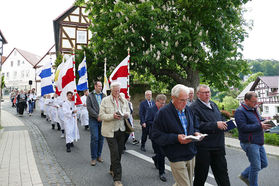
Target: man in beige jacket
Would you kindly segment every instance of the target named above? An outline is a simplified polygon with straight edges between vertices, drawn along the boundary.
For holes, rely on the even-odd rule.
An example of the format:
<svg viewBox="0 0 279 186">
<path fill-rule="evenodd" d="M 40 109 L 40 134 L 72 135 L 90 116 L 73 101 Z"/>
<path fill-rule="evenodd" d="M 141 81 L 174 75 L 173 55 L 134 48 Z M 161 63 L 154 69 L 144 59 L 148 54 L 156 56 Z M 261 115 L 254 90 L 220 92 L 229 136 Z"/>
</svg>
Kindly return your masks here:
<svg viewBox="0 0 279 186">
<path fill-rule="evenodd" d="M 100 109 L 99 116 L 102 121 L 102 131 L 101 129 L 102 134 L 106 139 L 109 147 L 111 160 L 110 173 L 113 177 L 114 183 L 115 186 L 122 186 L 121 179 L 122 174 L 121 161 L 121 155 L 124 148 L 125 134 L 125 129 L 124 118 L 128 118 L 130 114 L 128 103 L 126 99 L 120 96 L 120 84 L 117 82 L 113 82 L 111 85 L 111 95 L 104 98 L 101 103 Z"/>
</svg>

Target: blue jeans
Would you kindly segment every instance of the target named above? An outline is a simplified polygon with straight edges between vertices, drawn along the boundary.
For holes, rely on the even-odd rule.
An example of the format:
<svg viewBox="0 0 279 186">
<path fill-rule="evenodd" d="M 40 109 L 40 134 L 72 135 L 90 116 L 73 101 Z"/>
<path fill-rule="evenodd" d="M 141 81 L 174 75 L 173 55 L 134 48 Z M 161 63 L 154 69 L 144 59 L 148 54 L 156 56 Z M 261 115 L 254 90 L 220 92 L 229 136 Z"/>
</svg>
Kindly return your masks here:
<svg viewBox="0 0 279 186">
<path fill-rule="evenodd" d="M 258 186 L 258 172 L 262 169 L 266 167 L 268 165 L 266 153 L 264 147 L 260 145 L 247 143 L 240 143 L 240 144 L 242 148 L 246 153 L 247 156 L 250 163 L 250 166 L 245 169 L 241 174 L 243 177 L 249 180 L 250 186 Z"/>
<path fill-rule="evenodd" d="M 91 159 L 94 160 L 101 156 L 104 141 L 104 137 L 101 134 L 101 129 L 102 123 L 97 121 L 96 119 L 89 118 L 89 124 L 91 136 L 90 148 L 91 150 Z"/>
<path fill-rule="evenodd" d="M 32 102 L 28 102 L 29 109 L 29 113 L 33 113 L 34 105 L 35 103 L 31 101 Z"/>
</svg>

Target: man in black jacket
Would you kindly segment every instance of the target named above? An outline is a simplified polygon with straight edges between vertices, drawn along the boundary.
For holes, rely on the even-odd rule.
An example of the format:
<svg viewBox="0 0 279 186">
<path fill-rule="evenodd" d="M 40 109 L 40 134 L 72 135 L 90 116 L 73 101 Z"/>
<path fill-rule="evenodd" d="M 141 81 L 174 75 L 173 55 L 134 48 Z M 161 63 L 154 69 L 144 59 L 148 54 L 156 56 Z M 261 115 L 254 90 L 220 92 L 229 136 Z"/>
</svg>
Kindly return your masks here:
<svg viewBox="0 0 279 186">
<path fill-rule="evenodd" d="M 199 128 L 200 132 L 209 135 L 202 141 L 197 143 L 197 153 L 196 158 L 195 173 L 194 186 L 204 186 L 205 181 L 206 181 L 209 169 L 209 166 L 211 166 L 215 179 L 218 185 L 223 186 L 229 186 L 230 184 L 225 156 L 224 132 L 227 128 L 227 124 L 223 120 L 220 112 L 217 106 L 214 102 L 210 101 L 211 94 L 210 89 L 207 85 L 199 85 L 197 89 L 197 95 L 198 99 L 190 106 L 191 109 L 197 118 L 199 122 Z"/>
<path fill-rule="evenodd" d="M 146 123 L 149 127 L 150 133 L 149 131 L 149 136 L 152 142 L 152 146 L 155 154 L 152 158 L 154 162 L 155 166 L 159 171 L 159 177 L 161 181 L 166 182 L 167 180 L 165 176 L 165 156 L 161 147 L 159 146 L 161 145 L 156 144 L 152 138 L 152 128 L 154 119 L 156 114 L 165 104 L 167 98 L 166 97 L 164 94 L 158 94 L 156 97 L 156 101 L 154 105 L 152 107 L 148 108 L 146 112 L 145 121 Z"/>
<path fill-rule="evenodd" d="M 198 122 L 192 112 L 188 106 L 186 106 L 189 92 L 189 90 L 186 86 L 178 84 L 171 91 L 172 102 L 167 105 L 159 110 L 155 116 L 152 128 L 152 138 L 156 144 L 161 145 L 163 150 L 165 154 L 169 160 L 173 176 L 177 186 L 192 186 L 193 175 L 196 150 L 195 144 L 191 140 L 186 138 L 186 136 L 191 135 L 201 135 L 198 131 Z"/>
<path fill-rule="evenodd" d="M 106 95 L 102 93 L 102 84 L 99 80 L 94 83 L 94 91 L 89 94 L 86 101 L 87 108 L 89 115 L 89 124 L 91 136 L 90 148 L 91 150 L 91 166 L 95 166 L 98 160 L 98 162 L 103 162 L 103 160 L 101 156 L 103 145 L 104 138 L 101 134 L 101 129 L 102 123 L 99 117 L 99 107 L 101 103 L 102 100 Z"/>
</svg>

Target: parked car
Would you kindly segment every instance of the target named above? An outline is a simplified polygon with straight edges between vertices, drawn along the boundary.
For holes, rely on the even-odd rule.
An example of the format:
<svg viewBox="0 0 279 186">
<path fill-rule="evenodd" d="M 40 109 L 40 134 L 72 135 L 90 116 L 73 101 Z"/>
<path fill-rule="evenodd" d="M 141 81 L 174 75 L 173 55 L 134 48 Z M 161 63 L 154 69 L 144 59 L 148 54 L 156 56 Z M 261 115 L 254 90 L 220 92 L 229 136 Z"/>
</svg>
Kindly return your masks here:
<svg viewBox="0 0 279 186">
<path fill-rule="evenodd" d="M 272 127 L 272 128 L 265 131 L 267 133 L 272 133 L 279 134 L 279 124 L 278 126 Z"/>
</svg>

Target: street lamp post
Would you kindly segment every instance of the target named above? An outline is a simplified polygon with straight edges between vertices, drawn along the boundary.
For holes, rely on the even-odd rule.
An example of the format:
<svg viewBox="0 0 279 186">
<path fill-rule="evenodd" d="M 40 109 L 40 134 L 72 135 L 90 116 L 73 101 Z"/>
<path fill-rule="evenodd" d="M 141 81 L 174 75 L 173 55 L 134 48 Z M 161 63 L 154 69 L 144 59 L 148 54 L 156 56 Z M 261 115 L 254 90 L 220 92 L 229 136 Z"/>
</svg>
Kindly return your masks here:
<svg viewBox="0 0 279 186">
<path fill-rule="evenodd" d="M 3 45 L 6 44 L 7 44 L 7 42 L 2 33 L 0 29 L 0 79 L 1 83 L 0 90 L 0 121 L 1 119 L 1 110 L 2 94 L 2 61 L 3 49 Z M 0 123 L 0 128 L 1 126 L 1 121 Z"/>
</svg>

